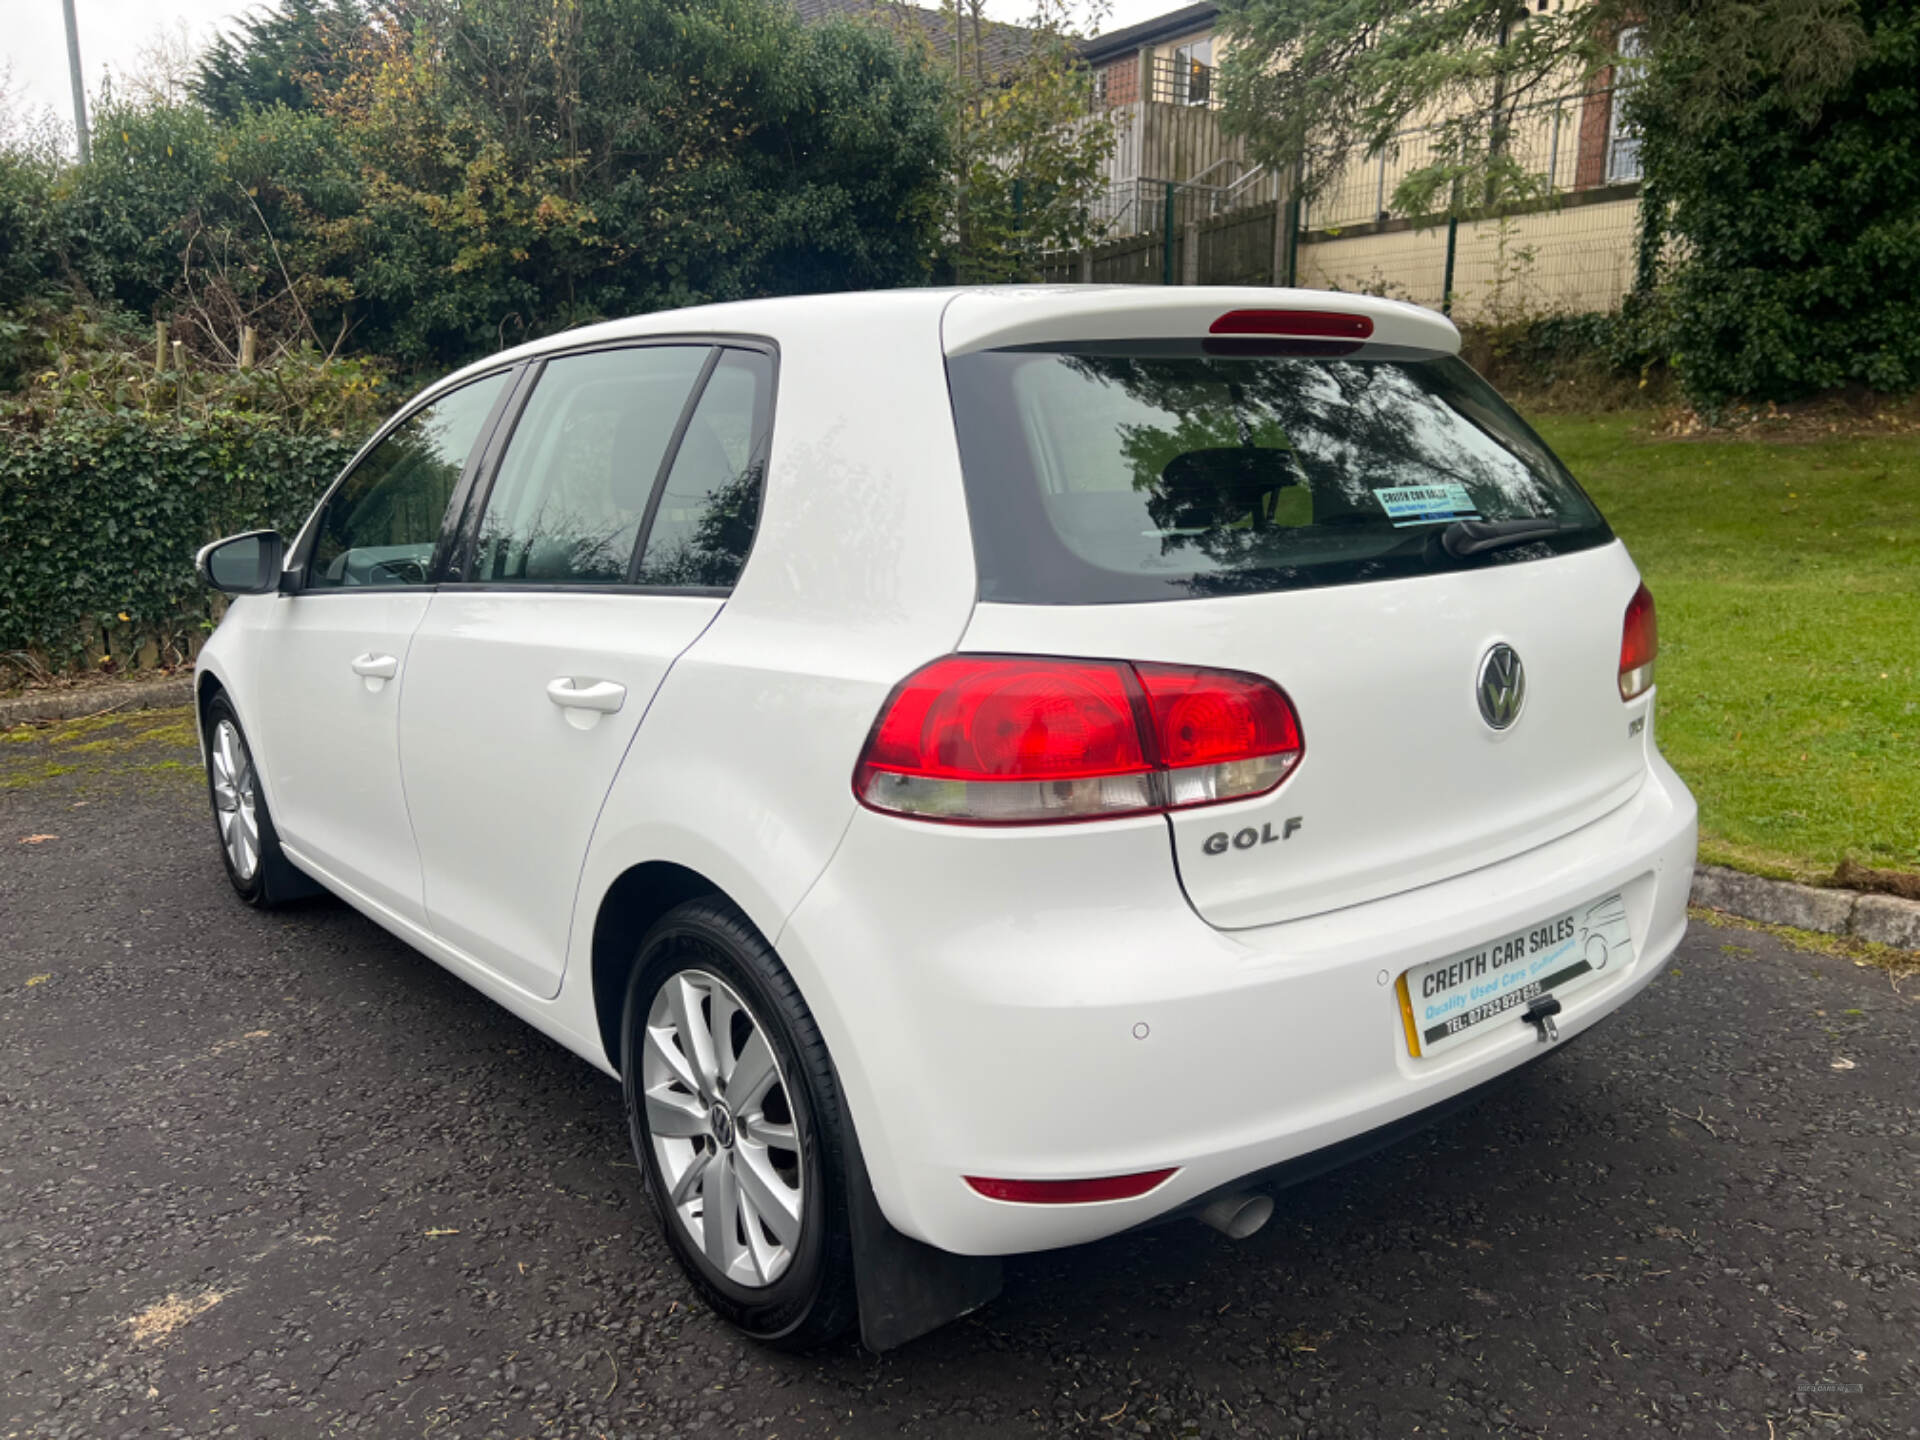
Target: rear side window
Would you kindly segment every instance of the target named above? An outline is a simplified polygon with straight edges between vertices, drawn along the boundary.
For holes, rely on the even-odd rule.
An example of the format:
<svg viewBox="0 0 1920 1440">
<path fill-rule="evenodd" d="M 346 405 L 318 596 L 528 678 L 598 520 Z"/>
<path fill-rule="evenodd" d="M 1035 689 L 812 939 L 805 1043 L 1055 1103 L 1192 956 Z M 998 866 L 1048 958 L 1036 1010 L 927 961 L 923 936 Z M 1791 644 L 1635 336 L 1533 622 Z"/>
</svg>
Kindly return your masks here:
<svg viewBox="0 0 1920 1440">
<path fill-rule="evenodd" d="M 1541 440 L 1463 361 L 1389 348 L 1231 341 L 1153 341 L 992 351 L 952 357 L 948 368 L 983 599 L 1033 603 L 1100 603 L 1258 592 L 1406 577 L 1483 564 L 1511 563 L 1606 543 L 1612 536 L 1598 512 Z M 1444 539 L 1448 527 L 1462 521 L 1544 521 L 1526 541 L 1459 555 Z"/>
<path fill-rule="evenodd" d="M 713 351 L 707 346 L 657 346 L 561 356 L 546 364 L 516 424 L 486 501 L 469 578 L 484 583 L 613 584 L 625 582 L 661 465 L 693 388 Z"/>
<path fill-rule="evenodd" d="M 769 355 L 730 349 L 723 352 L 684 431 L 653 518 L 637 578 L 639 583 L 659 586 L 732 587 L 741 572 L 755 532 L 765 466 L 766 420 L 771 395 L 773 366 Z"/>
</svg>

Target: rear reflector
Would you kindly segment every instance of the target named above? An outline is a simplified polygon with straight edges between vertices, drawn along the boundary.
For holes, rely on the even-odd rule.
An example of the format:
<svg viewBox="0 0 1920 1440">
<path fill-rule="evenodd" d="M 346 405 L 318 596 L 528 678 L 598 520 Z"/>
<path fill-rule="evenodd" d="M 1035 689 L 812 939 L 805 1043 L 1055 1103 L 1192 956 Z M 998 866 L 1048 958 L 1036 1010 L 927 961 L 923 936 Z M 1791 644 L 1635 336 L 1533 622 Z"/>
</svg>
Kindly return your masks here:
<svg viewBox="0 0 1920 1440">
<path fill-rule="evenodd" d="M 1070 1180 L 1013 1180 L 966 1176 L 966 1183 L 978 1193 L 990 1199 L 1029 1204 L 1076 1204 L 1137 1198 L 1156 1188 L 1175 1173 L 1175 1167 L 1128 1175 Z"/>
<path fill-rule="evenodd" d="M 1140 814 L 1243 798 L 1275 789 L 1298 764 L 1303 747 L 1298 719 L 1287 696 L 1268 680 L 1236 672 L 1165 665 L 1042 657 L 953 655 L 930 663 L 898 686 L 877 720 L 854 776 L 855 794 L 868 808 L 930 820 L 982 824 L 1038 823 Z"/>
<path fill-rule="evenodd" d="M 1213 335 L 1271 335 L 1304 336 L 1364 341 L 1372 335 L 1374 327 L 1371 317 L 1352 313 L 1308 310 L 1238 310 L 1221 315 L 1208 327 Z"/>
<path fill-rule="evenodd" d="M 1643 583 L 1631 599 L 1625 614 L 1619 671 L 1619 689 L 1623 701 L 1629 701 L 1646 692 L 1653 684 L 1658 645 L 1656 613 L 1653 597 Z"/>
</svg>

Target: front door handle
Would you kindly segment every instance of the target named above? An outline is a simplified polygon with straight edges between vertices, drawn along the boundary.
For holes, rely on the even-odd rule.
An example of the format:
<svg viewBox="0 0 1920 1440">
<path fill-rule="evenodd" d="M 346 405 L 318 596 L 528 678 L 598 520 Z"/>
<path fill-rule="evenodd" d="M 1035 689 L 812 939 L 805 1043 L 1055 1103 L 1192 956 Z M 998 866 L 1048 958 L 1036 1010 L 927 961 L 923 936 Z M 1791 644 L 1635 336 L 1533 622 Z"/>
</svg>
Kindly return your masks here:
<svg viewBox="0 0 1920 1440">
<path fill-rule="evenodd" d="M 564 677 L 552 681 L 546 688 L 547 696 L 555 705 L 568 710 L 581 710 L 609 714 L 618 712 L 624 703 L 626 689 L 623 685 L 610 681 L 601 681 L 577 686 L 573 679 Z"/>
<path fill-rule="evenodd" d="M 389 680 L 397 675 L 398 659 L 390 655 L 377 655 L 367 651 L 351 661 L 351 668 L 355 674 L 368 679 Z"/>
</svg>

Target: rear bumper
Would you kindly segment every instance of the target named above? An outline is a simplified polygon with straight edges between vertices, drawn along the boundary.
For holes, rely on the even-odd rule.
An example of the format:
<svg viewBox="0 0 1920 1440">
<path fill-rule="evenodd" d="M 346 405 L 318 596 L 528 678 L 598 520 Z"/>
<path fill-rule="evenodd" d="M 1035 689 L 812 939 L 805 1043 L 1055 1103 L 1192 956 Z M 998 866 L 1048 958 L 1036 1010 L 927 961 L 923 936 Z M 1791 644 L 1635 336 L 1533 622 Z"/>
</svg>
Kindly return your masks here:
<svg viewBox="0 0 1920 1440">
<path fill-rule="evenodd" d="M 1226 933 L 1201 922 L 1180 891 L 1163 820 L 995 832 L 903 822 L 862 810 L 826 872 L 792 916 L 779 941 L 831 1046 L 883 1213 L 903 1233 L 957 1254 L 1006 1254 L 1090 1241 L 1186 1208 L 1211 1192 L 1310 1156 L 1316 1169 L 1552 1050 L 1518 1021 L 1434 1058 L 1408 1054 L 1393 981 L 1408 968 L 1479 944 L 1618 890 L 1625 898 L 1636 951 L 1631 965 L 1567 998 L 1558 1020 L 1561 1046 L 1638 993 L 1657 973 L 1684 933 L 1695 848 L 1695 805 L 1676 775 L 1655 755 L 1640 793 L 1612 814 L 1526 854 L 1415 891 L 1284 924 Z M 1064 1206 L 1015 1205 L 978 1196 L 962 1177 L 1066 1179 L 1169 1168 L 1177 1173 L 1139 1199 Z"/>
</svg>

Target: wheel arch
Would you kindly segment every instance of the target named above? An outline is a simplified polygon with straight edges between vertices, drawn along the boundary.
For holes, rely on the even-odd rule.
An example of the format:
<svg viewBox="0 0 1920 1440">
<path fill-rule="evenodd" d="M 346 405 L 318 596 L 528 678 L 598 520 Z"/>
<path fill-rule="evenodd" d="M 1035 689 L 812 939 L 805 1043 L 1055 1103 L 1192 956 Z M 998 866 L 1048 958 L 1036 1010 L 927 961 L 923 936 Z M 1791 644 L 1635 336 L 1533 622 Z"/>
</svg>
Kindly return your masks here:
<svg viewBox="0 0 1920 1440">
<path fill-rule="evenodd" d="M 740 908 L 720 885 L 688 866 L 665 860 L 651 860 L 629 866 L 609 886 L 596 909 L 591 942 L 591 990 L 596 1027 L 610 1068 L 620 1072 L 622 1011 L 628 979 L 638 958 L 639 943 L 653 925 L 672 908 L 695 898 L 714 896 Z"/>
</svg>

